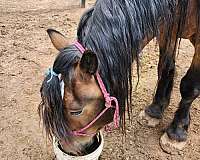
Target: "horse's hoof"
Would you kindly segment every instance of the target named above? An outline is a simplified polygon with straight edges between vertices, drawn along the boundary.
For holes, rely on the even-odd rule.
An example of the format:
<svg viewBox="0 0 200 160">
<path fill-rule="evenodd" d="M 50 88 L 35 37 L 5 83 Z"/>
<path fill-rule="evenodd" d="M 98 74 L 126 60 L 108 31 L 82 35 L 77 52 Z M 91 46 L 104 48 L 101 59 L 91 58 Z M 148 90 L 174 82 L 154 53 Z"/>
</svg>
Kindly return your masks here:
<svg viewBox="0 0 200 160">
<path fill-rule="evenodd" d="M 179 142 L 182 142 L 187 140 L 187 132 L 183 127 L 177 126 L 175 129 L 173 126 L 169 126 L 166 131 L 167 134 L 170 139 L 175 140 Z"/>
<path fill-rule="evenodd" d="M 160 119 L 162 118 L 162 114 L 161 107 L 158 105 L 153 104 L 149 105 L 145 110 L 145 113 L 149 115 L 149 116 L 153 118 Z"/>
<path fill-rule="evenodd" d="M 146 114 L 144 110 L 140 112 L 138 122 L 142 125 L 144 125 L 150 127 L 157 127 L 155 126 L 159 125 L 160 121 L 160 119 L 153 118 L 151 117 L 147 114 Z"/>
<path fill-rule="evenodd" d="M 178 154 L 183 150 L 187 143 L 186 141 L 182 142 L 179 142 L 175 140 L 170 139 L 167 134 L 168 133 L 164 133 L 160 139 L 160 145 L 164 152 L 168 153 L 169 154 L 174 154 L 172 155 Z"/>
</svg>

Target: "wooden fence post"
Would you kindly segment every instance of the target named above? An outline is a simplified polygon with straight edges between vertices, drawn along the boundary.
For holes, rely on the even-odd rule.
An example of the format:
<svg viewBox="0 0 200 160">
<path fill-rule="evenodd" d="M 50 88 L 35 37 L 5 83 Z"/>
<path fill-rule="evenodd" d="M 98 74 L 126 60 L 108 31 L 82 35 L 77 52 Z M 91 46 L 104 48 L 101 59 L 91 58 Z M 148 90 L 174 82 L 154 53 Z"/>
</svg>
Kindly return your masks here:
<svg viewBox="0 0 200 160">
<path fill-rule="evenodd" d="M 87 0 L 81 0 L 81 7 L 84 8 L 85 8 L 85 1 Z"/>
</svg>

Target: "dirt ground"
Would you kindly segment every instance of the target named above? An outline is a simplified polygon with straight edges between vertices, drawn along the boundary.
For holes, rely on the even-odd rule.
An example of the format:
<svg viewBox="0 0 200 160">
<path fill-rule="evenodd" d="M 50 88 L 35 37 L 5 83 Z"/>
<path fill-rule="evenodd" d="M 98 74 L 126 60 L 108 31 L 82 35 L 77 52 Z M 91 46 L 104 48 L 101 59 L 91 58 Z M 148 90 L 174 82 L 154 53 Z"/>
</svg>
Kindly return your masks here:
<svg viewBox="0 0 200 160">
<path fill-rule="evenodd" d="M 71 41 L 75 39 L 77 25 L 80 17 L 85 9 L 81 9 L 77 7 L 67 7 L 66 0 L 37 0 L 33 1 L 29 0 L 0 0 L 0 159 L 3 160 L 48 160 L 53 159 L 54 156 L 51 143 L 45 138 L 45 133 L 39 123 L 39 117 L 37 113 L 37 108 L 40 101 L 39 89 L 44 76 L 44 72 L 53 62 L 57 52 L 53 47 L 46 32 L 46 28 L 54 28 L 60 31 L 70 39 Z M 166 111 L 165 116 L 158 128 L 150 128 L 140 125 L 137 121 L 139 112 L 146 106 L 151 103 L 155 87 L 157 76 L 158 49 L 155 46 L 155 42 L 152 42 L 144 49 L 141 61 L 140 82 L 138 87 L 133 94 L 133 112 L 132 116 L 133 122 L 127 124 L 127 137 L 122 141 L 122 134 L 118 131 L 109 134 L 105 133 L 105 146 L 101 158 L 103 160 L 167 160 L 196 160 L 200 159 L 200 98 L 193 103 L 191 111 L 191 125 L 189 131 L 188 143 L 184 151 L 173 155 L 165 153 L 161 148 L 159 144 L 159 139 L 163 133 L 164 128 L 170 123 L 180 100 L 179 87 L 180 79 L 186 72 L 190 64 L 194 50 L 191 44 L 186 40 L 182 40 L 180 51 L 177 61 L 177 71 L 174 88 L 170 105 Z M 88 6 L 92 5 L 94 0 L 90 0 Z M 134 71 L 135 76 L 137 71 Z"/>
</svg>

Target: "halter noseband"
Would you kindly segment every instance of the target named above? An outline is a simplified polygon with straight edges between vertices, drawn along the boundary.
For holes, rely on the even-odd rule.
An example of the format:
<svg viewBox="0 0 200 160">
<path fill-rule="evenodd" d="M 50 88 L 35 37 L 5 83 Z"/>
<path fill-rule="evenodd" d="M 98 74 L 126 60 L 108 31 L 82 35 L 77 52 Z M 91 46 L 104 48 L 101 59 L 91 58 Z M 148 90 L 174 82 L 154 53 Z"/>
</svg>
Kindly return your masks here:
<svg viewBox="0 0 200 160">
<path fill-rule="evenodd" d="M 113 119 L 114 127 L 112 128 L 118 128 L 119 126 L 119 107 L 117 99 L 115 97 L 111 96 L 110 95 L 107 91 L 105 86 L 98 72 L 97 71 L 96 76 L 97 80 L 104 97 L 105 101 L 105 109 L 96 116 L 91 122 L 81 129 L 74 131 L 71 132 L 71 135 L 76 136 L 91 136 L 96 134 L 97 133 L 93 133 L 89 134 L 85 133 L 85 129 L 86 130 L 92 126 L 107 110 L 111 108 L 115 108 L 115 111 Z M 73 43 L 79 51 L 83 54 L 85 52 L 85 48 L 77 41 Z M 61 89 L 61 94 L 63 98 L 64 92 L 64 83 L 62 80 L 60 83 Z M 52 78 L 52 76 L 58 76 L 58 75 L 53 73 L 55 73 L 52 69 L 48 71 L 51 73 L 51 77 L 50 78 L 47 82 L 48 83 Z M 105 126 L 105 129 L 110 128 L 111 128 L 111 125 L 109 124 Z"/>
</svg>

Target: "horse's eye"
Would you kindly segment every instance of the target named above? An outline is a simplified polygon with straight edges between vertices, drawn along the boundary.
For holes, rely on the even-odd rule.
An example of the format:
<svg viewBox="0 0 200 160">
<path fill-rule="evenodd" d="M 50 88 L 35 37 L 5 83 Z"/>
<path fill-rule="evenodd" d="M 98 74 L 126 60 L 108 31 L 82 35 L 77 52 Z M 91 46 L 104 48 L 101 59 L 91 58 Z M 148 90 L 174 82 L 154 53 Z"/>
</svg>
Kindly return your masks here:
<svg viewBox="0 0 200 160">
<path fill-rule="evenodd" d="M 73 116 L 80 116 L 81 115 L 83 110 L 79 110 L 81 111 L 70 111 L 70 114 Z"/>
</svg>

